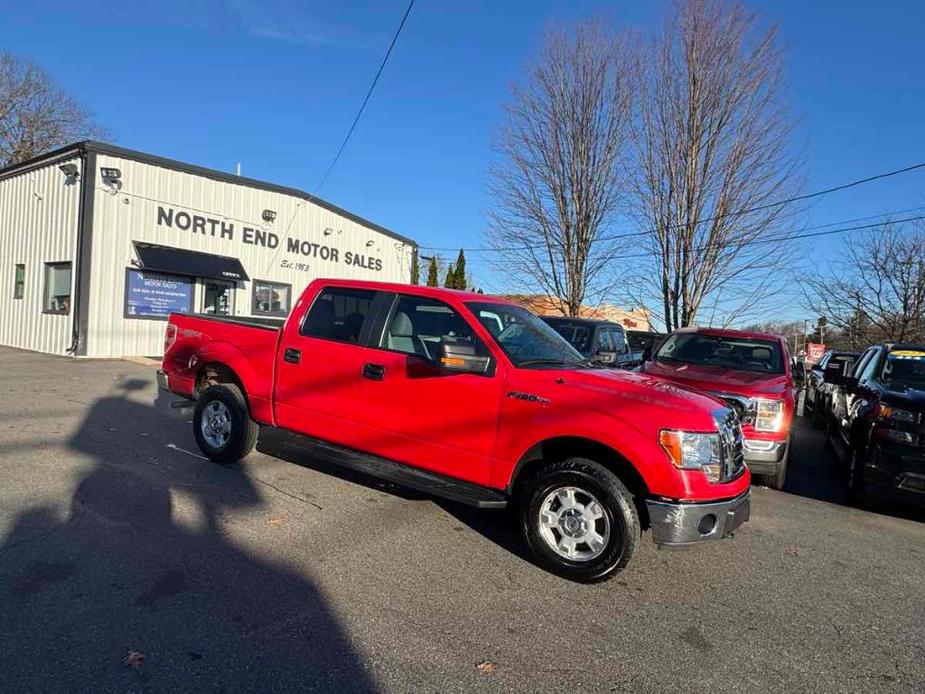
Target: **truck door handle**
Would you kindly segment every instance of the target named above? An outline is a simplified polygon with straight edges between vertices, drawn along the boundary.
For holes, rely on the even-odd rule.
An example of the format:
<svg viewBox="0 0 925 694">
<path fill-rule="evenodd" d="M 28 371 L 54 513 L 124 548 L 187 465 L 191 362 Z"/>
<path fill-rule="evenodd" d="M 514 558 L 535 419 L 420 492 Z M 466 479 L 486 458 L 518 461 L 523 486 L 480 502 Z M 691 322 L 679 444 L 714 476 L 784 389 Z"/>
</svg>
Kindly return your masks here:
<svg viewBox="0 0 925 694">
<path fill-rule="evenodd" d="M 284 361 L 289 363 L 296 364 L 300 363 L 301 354 L 300 350 L 293 348 L 285 348 L 283 357 Z"/>
<path fill-rule="evenodd" d="M 362 374 L 363 378 L 379 381 L 382 381 L 384 376 L 385 370 L 384 366 L 371 363 L 367 363 L 363 365 Z"/>
</svg>

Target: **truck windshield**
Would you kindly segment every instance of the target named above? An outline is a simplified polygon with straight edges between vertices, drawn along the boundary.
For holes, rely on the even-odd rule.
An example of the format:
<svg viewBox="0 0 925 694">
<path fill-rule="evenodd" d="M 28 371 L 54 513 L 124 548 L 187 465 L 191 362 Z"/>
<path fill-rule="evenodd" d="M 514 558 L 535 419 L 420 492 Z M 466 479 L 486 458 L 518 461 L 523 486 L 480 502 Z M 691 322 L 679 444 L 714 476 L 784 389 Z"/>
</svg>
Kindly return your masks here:
<svg viewBox="0 0 925 694">
<path fill-rule="evenodd" d="M 498 344 L 515 366 L 526 368 L 583 368 L 588 365 L 585 359 L 561 336 L 551 327 L 534 314 L 523 308 L 506 304 L 487 302 L 467 302 L 466 306 L 493 337 Z"/>
<path fill-rule="evenodd" d="M 925 389 L 925 348 L 894 350 L 888 354 L 883 367 L 882 378 L 884 382 L 896 387 L 919 389 Z"/>
<path fill-rule="evenodd" d="M 784 373 L 783 362 L 780 346 L 772 341 L 718 336 L 700 333 L 681 333 L 671 334 L 659 348 L 655 357 L 658 362 L 685 363 L 734 369 L 739 370 L 778 374 Z"/>
</svg>

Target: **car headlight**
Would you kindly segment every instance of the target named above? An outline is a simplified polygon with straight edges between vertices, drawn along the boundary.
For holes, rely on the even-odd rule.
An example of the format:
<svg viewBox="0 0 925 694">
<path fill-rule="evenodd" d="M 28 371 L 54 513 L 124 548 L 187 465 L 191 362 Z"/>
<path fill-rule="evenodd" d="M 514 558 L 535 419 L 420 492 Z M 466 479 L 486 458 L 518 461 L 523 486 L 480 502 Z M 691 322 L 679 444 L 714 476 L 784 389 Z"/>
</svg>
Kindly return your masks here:
<svg viewBox="0 0 925 694">
<path fill-rule="evenodd" d="M 758 398 L 754 400 L 755 411 L 754 428 L 756 431 L 769 432 L 776 432 L 780 430 L 783 420 L 784 403 L 780 400 L 771 400 Z"/>
<path fill-rule="evenodd" d="M 888 405 L 880 405 L 880 416 L 895 422 L 912 423 L 917 423 L 919 417 L 918 413 L 893 407 Z"/>
<path fill-rule="evenodd" d="M 710 482 L 719 482 L 721 474 L 721 463 L 719 435 L 715 433 L 701 433 L 670 430 L 662 430 L 659 434 L 659 443 L 673 464 L 680 469 L 701 470 Z"/>
</svg>

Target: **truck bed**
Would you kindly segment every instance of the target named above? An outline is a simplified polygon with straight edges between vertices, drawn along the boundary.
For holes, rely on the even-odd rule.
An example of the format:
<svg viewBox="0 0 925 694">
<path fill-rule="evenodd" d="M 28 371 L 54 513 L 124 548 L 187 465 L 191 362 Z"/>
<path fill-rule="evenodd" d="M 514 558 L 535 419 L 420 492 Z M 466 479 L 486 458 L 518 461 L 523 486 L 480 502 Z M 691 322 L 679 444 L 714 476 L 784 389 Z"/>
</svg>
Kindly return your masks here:
<svg viewBox="0 0 925 694">
<path fill-rule="evenodd" d="M 168 337 L 169 342 L 171 326 L 175 332 L 173 343 L 165 346 L 164 371 L 170 374 L 169 389 L 176 394 L 195 398 L 199 384 L 196 380 L 207 376 L 208 364 L 213 363 L 232 369 L 236 378 L 246 390 L 253 417 L 260 423 L 273 424 L 272 393 L 277 347 L 285 319 L 223 316 L 185 313 L 174 313 L 169 316 Z"/>
</svg>

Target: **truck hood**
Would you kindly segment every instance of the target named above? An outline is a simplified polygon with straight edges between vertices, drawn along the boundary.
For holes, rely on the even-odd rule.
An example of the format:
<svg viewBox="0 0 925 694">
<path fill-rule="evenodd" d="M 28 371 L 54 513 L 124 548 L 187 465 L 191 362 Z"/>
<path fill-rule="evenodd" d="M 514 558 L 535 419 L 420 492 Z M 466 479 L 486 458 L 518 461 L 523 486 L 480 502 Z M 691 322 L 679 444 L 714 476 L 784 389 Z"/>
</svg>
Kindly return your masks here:
<svg viewBox="0 0 925 694">
<path fill-rule="evenodd" d="M 594 408 L 604 411 L 610 410 L 609 403 L 620 404 L 619 411 L 624 411 L 628 400 L 635 417 L 648 417 L 654 408 L 658 410 L 659 427 L 706 431 L 716 430 L 712 413 L 727 406 L 724 402 L 706 394 L 669 381 L 642 373 L 611 369 L 589 369 L 563 372 L 557 381 L 560 385 L 572 390 L 583 401 L 595 403 Z"/>
<path fill-rule="evenodd" d="M 728 368 L 688 364 L 670 364 L 653 360 L 644 365 L 646 375 L 668 379 L 672 382 L 682 384 L 688 387 L 706 391 L 728 393 L 750 397 L 762 395 L 781 398 L 790 387 L 788 377 L 784 374 L 769 374 Z"/>
<path fill-rule="evenodd" d="M 904 387 L 900 385 L 888 384 L 883 384 L 884 388 L 881 395 L 881 400 L 886 404 L 896 407 L 917 411 L 921 411 L 925 410 L 925 390 L 911 387 Z"/>
</svg>

